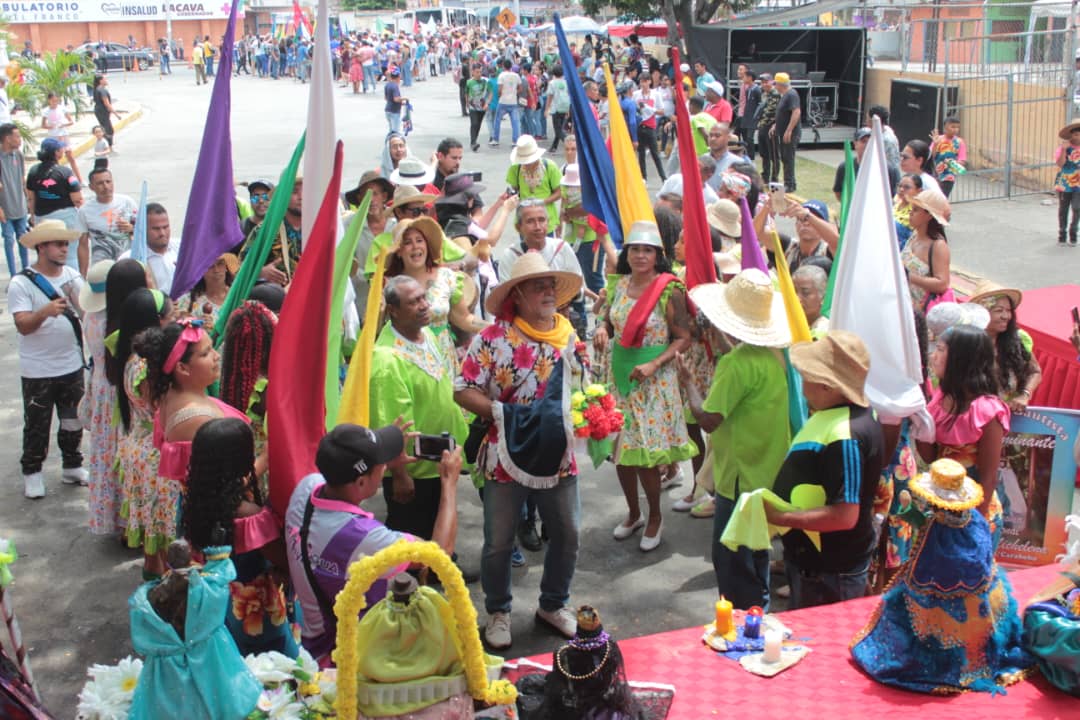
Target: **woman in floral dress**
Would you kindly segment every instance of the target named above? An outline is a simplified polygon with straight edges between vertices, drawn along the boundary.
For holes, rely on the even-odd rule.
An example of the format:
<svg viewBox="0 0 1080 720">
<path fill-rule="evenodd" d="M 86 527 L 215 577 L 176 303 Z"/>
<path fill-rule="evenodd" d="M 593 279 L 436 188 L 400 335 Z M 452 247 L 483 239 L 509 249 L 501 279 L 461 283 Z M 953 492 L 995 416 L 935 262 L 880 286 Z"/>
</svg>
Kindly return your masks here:
<svg viewBox="0 0 1080 720">
<path fill-rule="evenodd" d="M 116 398 L 116 389 L 108 382 L 105 371 L 106 363 L 106 295 L 107 275 L 114 263 L 110 260 L 103 260 L 91 266 L 80 294 L 80 305 L 85 313 L 83 321 L 85 349 L 91 360 L 91 368 L 79 410 L 79 418 L 83 427 L 89 429 L 89 444 L 86 462 L 89 490 L 89 528 L 94 535 L 106 535 L 116 531 L 120 522 L 117 485 L 114 465 L 117 440 L 115 427 L 111 421 Z"/>
<path fill-rule="evenodd" d="M 695 457 L 697 449 L 687 434 L 675 365 L 671 363 L 677 352 L 685 352 L 691 341 L 684 286 L 670 272 L 670 261 L 665 257 L 659 231 L 654 223 L 640 222 L 633 224 L 620 255 L 616 275 L 608 280 L 609 304 L 607 314 L 593 338 L 597 353 L 611 349 L 612 392 L 627 421 L 616 442 L 614 457 L 618 477 L 628 504 L 628 518 L 612 531 L 616 540 L 628 539 L 638 528 L 646 528 L 638 547 L 647 552 L 660 545 L 662 525 L 660 510 L 660 467 Z M 650 513 L 647 522 L 640 509 L 637 490 L 639 480 L 645 491 Z"/>
</svg>

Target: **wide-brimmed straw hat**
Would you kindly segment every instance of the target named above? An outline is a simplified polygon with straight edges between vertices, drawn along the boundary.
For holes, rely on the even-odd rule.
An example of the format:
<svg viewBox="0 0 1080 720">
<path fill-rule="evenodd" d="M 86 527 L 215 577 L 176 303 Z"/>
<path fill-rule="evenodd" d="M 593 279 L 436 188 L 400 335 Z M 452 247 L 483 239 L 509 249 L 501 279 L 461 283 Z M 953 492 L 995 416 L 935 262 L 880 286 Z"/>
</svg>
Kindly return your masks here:
<svg viewBox="0 0 1080 720">
<path fill-rule="evenodd" d="M 392 201 L 387 208 L 393 209 L 405 205 L 419 202 L 426 205 L 436 199 L 435 195 L 421 192 L 412 185 L 400 185 L 394 189 Z"/>
<path fill-rule="evenodd" d="M 707 208 L 707 221 L 710 226 L 727 236 L 740 239 L 742 232 L 741 209 L 731 199 L 721 199 Z"/>
<path fill-rule="evenodd" d="M 391 173 L 390 181 L 396 185 L 425 186 L 433 181 L 435 177 L 435 169 L 425 164 L 413 156 L 407 156 L 400 160 L 397 168 Z"/>
<path fill-rule="evenodd" d="M 539 252 L 530 251 L 517 258 L 511 268 L 510 277 L 490 291 L 485 301 L 485 308 L 493 315 L 498 315 L 511 290 L 522 282 L 534 278 L 553 277 L 556 282 L 556 306 L 562 307 L 578 296 L 582 283 L 582 277 L 572 272 L 552 270 Z"/>
<path fill-rule="evenodd" d="M 19 243 L 25 247 L 32 249 L 43 243 L 49 242 L 62 241 L 70 242 L 79 238 L 81 234 L 78 230 L 69 230 L 62 220 L 39 220 L 33 228 L 19 238 Z"/>
<path fill-rule="evenodd" d="M 943 458 L 931 463 L 929 472 L 920 474 L 909 482 L 909 491 L 932 506 L 956 512 L 964 511 L 977 506 L 983 501 L 983 491 L 979 483 L 968 476 L 963 465 L 953 459 Z"/>
<path fill-rule="evenodd" d="M 655 223 L 647 221 L 635 221 L 631 226 L 630 230 L 624 240 L 624 245 L 642 245 L 654 247 L 658 249 L 663 253 L 663 244 L 661 235 L 658 227 Z"/>
<path fill-rule="evenodd" d="M 1073 121 L 1063 127 L 1059 132 L 1059 138 L 1066 140 L 1071 140 L 1071 133 L 1075 130 L 1080 129 L 1080 119 L 1074 119 Z"/>
<path fill-rule="evenodd" d="M 225 262 L 227 271 L 234 276 L 238 273 L 240 266 L 240 262 L 236 254 L 230 253 L 224 253 L 217 258 L 217 260 Z"/>
<path fill-rule="evenodd" d="M 1012 303 L 1013 309 L 1018 308 L 1022 301 L 1022 292 L 1018 289 L 1004 287 L 993 281 L 984 278 L 978 281 L 971 296 L 967 299 L 969 303 L 976 303 L 989 309 L 1000 296 L 1008 297 Z"/>
<path fill-rule="evenodd" d="M 428 254 L 434 263 L 439 264 L 442 259 L 442 249 L 444 241 L 444 233 L 438 223 L 430 217 L 423 216 L 418 218 L 399 221 L 395 226 L 392 233 L 394 244 L 391 250 L 391 254 L 396 253 L 400 248 L 405 231 L 411 228 L 421 232 L 427 242 Z"/>
<path fill-rule="evenodd" d="M 941 191 L 932 188 L 923 190 L 913 197 L 909 199 L 909 204 L 923 209 L 930 213 L 942 226 L 948 226 L 951 215 L 951 208 L 947 198 Z"/>
<path fill-rule="evenodd" d="M 831 330 L 818 341 L 797 343 L 790 348 L 791 363 L 806 381 L 819 383 L 840 391 L 850 403 L 864 407 L 869 405 L 865 392 L 865 383 L 870 363 L 869 353 L 864 343 L 856 334 L 841 330 Z"/>
<path fill-rule="evenodd" d="M 381 175 L 381 170 L 369 170 L 362 175 L 356 187 L 344 193 L 344 198 L 349 205 L 358 206 L 361 204 L 367 185 L 374 183 L 378 183 L 388 195 L 392 195 L 395 190 L 394 184 L 389 180 Z"/>
<path fill-rule="evenodd" d="M 100 311 L 106 308 L 106 283 L 108 272 L 116 262 L 108 259 L 96 262 L 88 269 L 85 282 L 80 289 L 79 296 L 79 306 L 87 313 Z"/>
<path fill-rule="evenodd" d="M 701 284 L 690 290 L 690 297 L 713 325 L 739 340 L 755 346 L 770 347 L 787 347 L 792 340 L 781 295 L 774 291 L 769 276 L 755 267 L 740 271 L 728 284 L 712 283 Z"/>
<path fill-rule="evenodd" d="M 510 154 L 510 160 L 511 164 L 515 164 L 527 165 L 540 159 L 545 154 L 545 150 L 538 145 L 534 137 L 530 135 L 521 135 L 515 145 Z"/>
</svg>

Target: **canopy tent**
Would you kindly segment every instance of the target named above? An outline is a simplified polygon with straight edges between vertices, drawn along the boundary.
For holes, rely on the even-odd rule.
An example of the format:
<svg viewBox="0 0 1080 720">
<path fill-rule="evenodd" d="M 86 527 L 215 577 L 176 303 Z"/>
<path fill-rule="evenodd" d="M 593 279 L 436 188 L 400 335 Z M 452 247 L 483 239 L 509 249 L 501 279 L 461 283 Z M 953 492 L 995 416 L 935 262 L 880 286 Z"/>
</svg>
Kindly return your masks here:
<svg viewBox="0 0 1080 720">
<path fill-rule="evenodd" d="M 606 29 L 590 18 L 582 16 L 573 16 L 561 19 L 563 30 L 568 34 L 606 34 Z M 554 23 L 547 23 L 536 28 L 539 31 L 550 31 L 554 30 Z"/>
<path fill-rule="evenodd" d="M 1055 19 L 1068 19 L 1073 12 L 1073 3 L 1068 0 L 1037 0 L 1030 6 L 1030 11 L 1028 31 L 1034 33 L 1038 19 L 1046 19 L 1048 31 L 1052 26 Z M 1026 36 L 1025 47 L 1025 65 L 1030 65 L 1032 61 L 1032 41 L 1037 36 L 1030 34 Z"/>
<path fill-rule="evenodd" d="M 657 21 L 646 22 L 634 24 L 618 24 L 615 20 L 606 25 L 606 30 L 609 35 L 613 37 L 627 37 L 632 34 L 636 34 L 640 37 L 666 37 L 668 28 L 667 24 L 663 22 Z"/>
<path fill-rule="evenodd" d="M 723 26 L 728 29 L 758 27 L 783 23 L 790 23 L 817 17 L 822 14 L 835 12 L 850 7 L 858 6 L 863 3 L 859 0 L 818 0 L 818 1 L 781 10 L 762 12 L 755 12 L 737 17 L 736 19 L 723 22 Z"/>
</svg>

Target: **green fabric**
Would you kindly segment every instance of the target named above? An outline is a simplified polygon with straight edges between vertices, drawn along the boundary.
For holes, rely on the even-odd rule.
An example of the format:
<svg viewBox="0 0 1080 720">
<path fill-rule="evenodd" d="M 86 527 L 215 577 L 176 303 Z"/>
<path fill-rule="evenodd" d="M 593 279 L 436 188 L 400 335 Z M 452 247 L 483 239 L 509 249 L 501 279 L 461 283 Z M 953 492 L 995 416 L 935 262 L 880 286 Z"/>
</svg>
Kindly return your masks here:
<svg viewBox="0 0 1080 720">
<path fill-rule="evenodd" d="M 638 385 L 638 381 L 631 381 L 630 374 L 636 366 L 652 361 L 661 355 L 668 349 L 669 345 L 659 345 L 628 348 L 622 346 L 616 338 L 611 344 L 611 366 L 612 374 L 619 392 L 624 398 Z"/>
<path fill-rule="evenodd" d="M 1024 616 L 1024 645 L 1034 656 L 1039 669 L 1052 684 L 1060 689 L 1073 695 L 1080 696 L 1080 621 L 1075 618 L 1062 617 L 1048 611 L 1039 609 L 1036 605 L 1034 609 L 1028 609 Z"/>
<path fill-rule="evenodd" d="M 449 360 L 439 356 L 444 371 L 442 377 L 437 380 L 394 349 L 396 334 L 388 322 L 378 336 L 372 356 L 370 383 L 370 423 L 372 427 L 381 427 L 392 424 L 398 416 L 414 423 L 412 430 L 428 434 L 450 433 L 461 446 L 469 432 L 461 410 L 453 400 L 453 377 Z M 412 478 L 428 478 L 439 477 L 438 463 L 430 460 L 420 460 L 405 467 Z M 439 344 L 428 327 L 423 330 L 435 352 L 439 352 Z"/>
<path fill-rule="evenodd" d="M 524 181 L 522 167 L 521 165 L 512 165 L 508 170 L 506 176 L 507 184 L 518 191 L 521 200 L 533 198 L 540 199 L 546 199 L 560 189 L 562 182 L 562 175 L 557 164 L 548 158 L 541 158 L 545 170 L 540 183 L 534 188 Z M 554 232 L 558 228 L 559 218 L 559 211 L 558 202 L 545 205 L 549 221 L 548 228 L 549 232 Z"/>
<path fill-rule="evenodd" d="M 224 339 L 224 333 L 227 322 L 233 311 L 246 300 L 268 258 L 289 204 L 303 152 L 306 138 L 306 132 L 298 143 L 287 166 L 282 173 L 263 222 L 258 226 L 254 240 L 254 244 L 249 247 L 218 315 L 222 320 L 213 327 L 213 339 L 215 347 L 219 347 Z"/>
<path fill-rule="evenodd" d="M 737 551 L 740 546 L 754 551 L 771 549 L 771 536 L 788 532 L 791 528 L 769 524 L 766 519 L 765 506 L 766 502 L 778 510 L 786 512 L 822 507 L 825 503 L 824 489 L 820 486 L 810 485 L 799 485 L 793 493 L 793 503 L 786 502 L 769 489 L 761 488 L 748 493 L 741 494 L 719 541 L 732 551 Z M 820 552 L 820 532 L 803 530 L 806 534 Z"/>
<path fill-rule="evenodd" d="M 589 438 L 586 443 L 587 453 L 593 464 L 594 469 L 598 469 L 605 462 L 607 458 L 613 456 L 614 442 L 613 438 L 610 437 L 603 440 L 596 440 Z"/>
<path fill-rule="evenodd" d="M 358 210 L 353 216 L 343 237 L 335 250 L 335 260 L 328 328 L 325 384 L 326 427 L 328 431 L 336 426 L 341 395 L 341 376 L 344 298 L 347 286 L 351 283 L 350 276 L 354 257 L 361 233 L 365 225 L 371 200 L 371 190 L 365 193 Z"/>
<path fill-rule="evenodd" d="M 742 492 L 771 487 L 790 445 L 790 427 L 788 415 L 788 389 L 784 366 L 771 349 L 744 344 L 739 345 L 718 360 L 710 390 L 703 404 L 704 411 L 723 415 L 723 421 L 710 435 L 711 445 L 714 449 L 714 472 L 715 490 L 722 497 L 735 500 L 736 479 Z"/>
<path fill-rule="evenodd" d="M 384 247 L 392 247 L 394 243 L 392 231 L 386 231 L 374 237 L 364 265 L 364 274 L 369 280 L 375 271 L 375 264 L 379 254 Z M 442 264 L 453 263 L 462 260 L 466 254 L 464 250 L 455 243 L 447 239 L 442 244 Z"/>
<path fill-rule="evenodd" d="M 1025 330 L 1018 328 L 1017 330 L 1020 341 L 1023 347 L 1027 350 L 1029 354 L 1033 352 L 1033 339 Z"/>
<path fill-rule="evenodd" d="M 682 445 L 670 447 L 661 452 L 647 450 L 642 448 L 620 451 L 618 460 L 620 465 L 632 467 L 643 467 L 650 468 L 694 458 L 698 453 L 697 447 L 691 440 Z"/>
<path fill-rule="evenodd" d="M 839 238 L 834 256 L 837 260 L 832 264 L 827 283 L 826 292 L 822 302 L 821 315 L 825 317 L 830 317 L 832 302 L 840 255 L 840 248 L 844 239 L 844 234 L 848 218 L 850 206 L 854 194 L 855 178 L 855 161 L 851 141 L 845 141 L 845 172 L 841 195 Z"/>
<path fill-rule="evenodd" d="M 690 122 L 695 148 L 696 155 L 700 156 L 709 152 L 708 144 L 706 137 L 711 127 L 717 123 L 717 119 L 703 111 L 695 115 L 690 115 Z"/>
</svg>

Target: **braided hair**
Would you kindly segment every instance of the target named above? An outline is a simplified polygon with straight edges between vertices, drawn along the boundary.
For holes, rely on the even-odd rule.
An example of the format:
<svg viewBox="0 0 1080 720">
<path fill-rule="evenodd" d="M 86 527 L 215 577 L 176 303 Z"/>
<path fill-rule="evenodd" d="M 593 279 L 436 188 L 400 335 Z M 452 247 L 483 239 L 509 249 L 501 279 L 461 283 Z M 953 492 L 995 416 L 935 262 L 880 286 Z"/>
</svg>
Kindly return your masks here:
<svg viewBox="0 0 1080 720">
<path fill-rule="evenodd" d="M 170 323 L 163 328 L 151 327 L 141 332 L 134 338 L 133 345 L 134 351 L 147 360 L 147 384 L 151 404 L 156 406 L 167 393 L 173 382 L 174 373 L 164 373 L 163 367 L 170 353 L 180 338 L 185 327 L 177 323 Z M 190 343 L 181 357 L 180 362 L 189 362 L 196 343 Z"/>
<path fill-rule="evenodd" d="M 147 287 L 146 272 L 138 262 L 129 258 L 118 261 L 109 270 L 106 277 L 106 326 L 105 331 L 106 337 L 119 329 L 122 310 L 125 301 L 135 290 Z M 106 377 L 118 390 L 122 389 L 123 368 L 127 360 L 127 353 L 114 355 L 106 352 Z"/>
<path fill-rule="evenodd" d="M 123 304 L 119 325 L 119 334 L 116 347 L 116 355 L 106 367 L 107 379 L 118 389 L 117 404 L 125 432 L 130 431 L 130 405 L 127 393 L 123 391 L 124 383 L 123 377 L 126 363 L 132 352 L 132 341 L 139 333 L 148 328 L 156 328 L 160 327 L 162 317 L 166 317 L 170 310 L 170 301 L 165 298 L 160 313 L 157 307 L 157 299 L 151 289 L 139 288 L 132 292 Z"/>
<path fill-rule="evenodd" d="M 222 367 L 221 399 L 230 406 L 243 410 L 247 408 L 252 393 L 259 376 L 268 376 L 271 343 L 277 320 L 271 311 L 260 302 L 246 301 L 229 317 L 225 333 Z"/>
<path fill-rule="evenodd" d="M 233 520 L 242 501 L 248 499 L 257 504 L 262 505 L 257 483 L 251 482 L 254 472 L 254 442 L 252 430 L 245 421 L 235 418 L 222 418 L 209 421 L 200 427 L 193 438 L 188 475 L 187 491 L 183 506 L 182 529 L 186 538 L 198 549 L 215 544 L 212 539 L 215 527 L 220 526 L 225 532 L 225 544 L 231 545 L 233 541 Z"/>
</svg>

